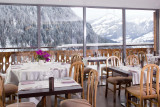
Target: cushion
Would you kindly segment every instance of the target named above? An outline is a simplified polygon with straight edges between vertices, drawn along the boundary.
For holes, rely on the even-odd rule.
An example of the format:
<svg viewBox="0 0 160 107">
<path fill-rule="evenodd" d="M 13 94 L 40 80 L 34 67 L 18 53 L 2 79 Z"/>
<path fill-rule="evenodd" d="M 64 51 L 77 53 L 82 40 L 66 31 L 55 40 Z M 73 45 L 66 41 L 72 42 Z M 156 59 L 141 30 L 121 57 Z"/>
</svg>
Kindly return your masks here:
<svg viewBox="0 0 160 107">
<path fill-rule="evenodd" d="M 156 91 L 156 83 L 152 83 L 153 85 L 153 87 Z M 159 85 L 159 91 L 160 89 L 160 83 Z"/>
<path fill-rule="evenodd" d="M 22 102 L 20 103 L 11 104 L 7 106 L 5 107 L 36 107 L 36 105 L 34 103 L 30 102 Z"/>
<path fill-rule="evenodd" d="M 69 99 L 61 101 L 60 106 L 61 107 L 91 107 L 91 103 L 90 105 L 89 102 L 87 100 L 83 99 Z"/>
<path fill-rule="evenodd" d="M 106 71 L 106 66 L 102 66 L 104 67 L 101 67 L 101 71 Z"/>
<path fill-rule="evenodd" d="M 92 68 L 85 67 L 84 69 L 84 73 L 89 73 Z"/>
<path fill-rule="evenodd" d="M 122 77 L 118 76 L 116 77 L 110 77 L 106 80 L 110 83 L 116 84 L 120 83 L 124 83 L 126 77 Z"/>
<path fill-rule="evenodd" d="M 133 94 L 131 95 L 140 96 L 140 85 L 136 86 L 127 87 L 126 90 L 131 93 Z M 147 94 L 146 87 L 144 85 L 143 89 L 144 87 L 143 92 L 143 96 L 146 96 Z M 152 94 L 156 94 L 156 90 L 153 88 Z"/>
<path fill-rule="evenodd" d="M 5 84 L 4 87 L 5 94 L 6 96 L 17 93 L 18 89 L 19 88 L 15 85 L 11 84 Z"/>
<path fill-rule="evenodd" d="M 132 76 L 128 76 L 127 78 L 126 76 L 124 80 L 127 82 L 132 82 Z"/>
</svg>

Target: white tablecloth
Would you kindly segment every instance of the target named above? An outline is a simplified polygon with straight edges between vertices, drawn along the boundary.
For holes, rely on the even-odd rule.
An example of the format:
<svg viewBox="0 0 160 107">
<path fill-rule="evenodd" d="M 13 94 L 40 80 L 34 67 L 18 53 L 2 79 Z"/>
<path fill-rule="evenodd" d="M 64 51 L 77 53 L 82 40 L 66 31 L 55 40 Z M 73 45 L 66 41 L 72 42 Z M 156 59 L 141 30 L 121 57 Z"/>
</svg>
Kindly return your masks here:
<svg viewBox="0 0 160 107">
<path fill-rule="evenodd" d="M 23 90 L 36 89 L 49 88 L 49 80 L 44 80 L 42 81 L 30 81 L 20 82 L 18 86 L 18 90 Z M 63 78 L 61 79 L 54 79 L 54 86 L 55 88 L 60 87 L 65 87 L 72 86 L 81 85 L 79 84 L 74 80 L 71 78 Z"/>
<path fill-rule="evenodd" d="M 16 65 L 11 65 L 7 70 L 6 79 L 5 83 L 12 83 L 18 85 L 19 82 L 29 80 L 35 81 L 36 79 L 36 81 L 43 80 L 48 80 L 49 77 L 53 77 L 58 78 L 67 77 L 69 76 L 69 72 L 70 64 L 67 64 L 55 62 L 48 62 L 46 63 L 45 63 L 41 65 L 40 65 L 37 63 L 28 63 Z"/>
<path fill-rule="evenodd" d="M 136 85 L 134 84 L 140 84 L 141 73 L 141 69 L 143 69 L 139 66 L 133 66 L 135 67 L 131 66 L 119 66 L 118 68 L 123 70 L 126 71 L 130 72 L 130 74 L 132 77 L 132 84 Z M 146 83 L 147 79 L 147 72 L 144 72 L 143 83 Z M 160 80 L 159 81 L 160 83 Z"/>
<path fill-rule="evenodd" d="M 30 81 L 20 82 L 18 86 L 18 90 L 20 91 L 21 90 L 25 90 L 36 89 L 49 88 L 49 82 L 48 80 L 45 80 L 41 81 Z M 66 77 L 68 78 L 54 79 L 54 87 L 62 87 L 73 86 L 80 85 L 71 78 L 70 78 Z M 26 100 L 29 102 L 32 102 L 36 104 L 37 105 L 40 101 L 42 98 L 43 97 L 33 97 L 25 99 Z M 51 97 L 49 96 L 45 97 L 47 98 L 47 107 L 51 107 Z"/>
</svg>

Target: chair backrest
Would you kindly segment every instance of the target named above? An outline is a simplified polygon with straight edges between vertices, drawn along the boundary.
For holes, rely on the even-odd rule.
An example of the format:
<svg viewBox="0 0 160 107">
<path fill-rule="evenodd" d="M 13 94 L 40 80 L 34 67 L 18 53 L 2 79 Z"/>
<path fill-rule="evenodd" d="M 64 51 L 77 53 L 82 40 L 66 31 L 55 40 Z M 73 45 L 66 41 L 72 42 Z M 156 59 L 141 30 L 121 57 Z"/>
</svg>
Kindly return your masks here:
<svg viewBox="0 0 160 107">
<path fill-rule="evenodd" d="M 134 55 L 134 54 L 133 50 L 127 50 L 127 56 Z"/>
<path fill-rule="evenodd" d="M 78 61 L 76 62 L 75 62 L 72 64 L 71 65 L 69 73 L 69 77 L 73 77 L 74 80 L 79 83 L 82 87 L 83 89 L 83 82 L 84 68 L 84 63 L 82 61 Z M 82 98 L 84 98 L 84 90 L 82 93 Z"/>
<path fill-rule="evenodd" d="M 142 51 L 139 51 L 138 54 L 139 64 L 141 60 L 147 61 L 145 62 L 148 64 L 146 53 Z"/>
<path fill-rule="evenodd" d="M 126 59 L 126 65 L 134 65 L 132 66 L 136 65 L 139 65 L 139 61 L 137 56 L 133 55 L 129 55 Z"/>
<path fill-rule="evenodd" d="M 143 89 L 144 91 L 143 87 L 147 88 L 146 89 L 146 96 L 147 94 L 148 98 L 152 98 L 156 96 L 159 98 L 159 67 L 157 65 L 153 64 L 149 64 L 145 66 L 144 66 L 141 71 L 140 86 L 140 96 L 143 97 Z M 156 72 L 156 87 L 154 87 L 155 88 L 157 89 L 155 90 L 153 90 L 153 85 L 152 83 L 153 81 L 153 73 Z M 144 73 L 147 72 L 147 76 L 146 80 L 147 80 L 144 86 L 143 82 L 144 84 Z M 156 93 L 152 92 L 155 91 L 156 91 Z"/>
<path fill-rule="evenodd" d="M 78 61 L 82 61 L 82 59 L 80 55 L 76 54 L 72 56 L 71 59 L 71 64 L 73 64 L 73 63 Z"/>
<path fill-rule="evenodd" d="M 114 51 L 113 54 L 113 56 L 117 56 L 120 60 L 121 57 L 121 55 L 120 51 Z"/>
<path fill-rule="evenodd" d="M 92 69 L 89 73 L 87 87 L 87 98 L 88 102 L 93 106 L 91 107 L 96 107 L 96 98 L 97 92 L 98 78 L 98 72 L 97 71 Z"/>
<path fill-rule="evenodd" d="M 4 87 L 4 78 L 3 80 L 2 76 L 0 76 L 0 107 L 5 107 L 5 100 Z"/>
<path fill-rule="evenodd" d="M 106 67 L 110 66 L 109 65 L 110 62 L 111 64 L 111 66 L 119 66 L 120 64 L 120 59 L 116 56 L 111 56 L 107 58 L 106 61 Z"/>
</svg>

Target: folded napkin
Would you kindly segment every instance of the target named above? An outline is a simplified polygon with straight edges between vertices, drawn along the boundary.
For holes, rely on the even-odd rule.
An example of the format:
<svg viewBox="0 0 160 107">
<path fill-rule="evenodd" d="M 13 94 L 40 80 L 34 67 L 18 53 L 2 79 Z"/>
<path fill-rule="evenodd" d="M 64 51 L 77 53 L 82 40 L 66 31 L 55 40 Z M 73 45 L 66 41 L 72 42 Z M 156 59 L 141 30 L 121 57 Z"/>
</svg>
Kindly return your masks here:
<svg viewBox="0 0 160 107">
<path fill-rule="evenodd" d="M 61 83 L 74 83 L 76 81 L 72 80 L 62 80 Z"/>
<path fill-rule="evenodd" d="M 19 66 L 11 66 L 11 69 L 18 69 L 22 67 Z"/>
<path fill-rule="evenodd" d="M 26 67 L 22 68 L 20 69 L 22 70 L 26 70 L 30 68 L 28 67 L 24 68 Z"/>
<path fill-rule="evenodd" d="M 137 73 L 137 71 L 132 70 L 128 70 L 128 71 L 133 73 Z"/>
<path fill-rule="evenodd" d="M 21 86 L 22 85 L 34 84 L 36 82 L 32 81 L 24 81 L 26 82 L 21 82 Z"/>
<path fill-rule="evenodd" d="M 66 63 L 62 62 L 61 65 L 66 65 Z"/>
</svg>

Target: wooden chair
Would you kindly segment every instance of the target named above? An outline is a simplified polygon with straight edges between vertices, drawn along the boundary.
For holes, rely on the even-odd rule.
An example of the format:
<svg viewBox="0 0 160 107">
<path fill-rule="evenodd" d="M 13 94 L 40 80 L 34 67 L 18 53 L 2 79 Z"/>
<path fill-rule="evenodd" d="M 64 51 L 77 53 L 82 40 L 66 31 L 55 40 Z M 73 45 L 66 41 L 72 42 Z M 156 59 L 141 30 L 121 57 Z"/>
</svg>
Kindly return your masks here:
<svg viewBox="0 0 160 107">
<path fill-rule="evenodd" d="M 113 56 L 117 56 L 120 60 L 121 59 L 121 55 L 120 51 L 114 51 L 113 54 Z"/>
<path fill-rule="evenodd" d="M 117 83 L 118 81 L 116 79 L 118 79 L 119 80 L 119 78 L 116 77 L 110 77 L 110 78 L 108 78 L 109 77 L 109 74 L 106 74 L 107 75 L 107 79 L 106 79 L 106 93 L 105 94 L 106 98 L 108 93 L 108 89 L 114 92 L 114 102 L 117 100 L 115 99 L 116 90 L 118 90 L 116 89 L 116 85 L 119 84 Z M 117 56 L 110 56 L 109 58 L 106 59 L 106 71 L 107 71 L 107 68 L 109 66 L 109 63 L 111 63 L 111 66 L 119 66 L 120 65 L 120 61 L 119 58 Z M 109 88 L 108 88 L 108 83 L 110 83 L 114 85 L 114 91 Z M 108 73 L 113 71 L 110 71 L 106 73 Z M 102 75 L 102 72 L 101 72 L 101 75 Z M 116 81 L 114 82 L 114 81 Z M 113 73 L 112 73 L 113 74 Z M 112 75 L 113 76 L 113 75 Z M 112 81 L 113 80 L 113 81 Z M 120 92 L 119 92 L 120 93 Z"/>
<path fill-rule="evenodd" d="M 2 85 L 3 85 L 2 89 L 0 88 L 1 91 L 3 91 L 4 96 L 3 100 L 4 98 L 4 105 L 5 103 L 10 104 L 15 102 L 15 97 L 18 90 L 18 87 L 16 85 L 12 84 L 5 84 L 4 86 L 4 83 Z M 0 79 L 1 77 L 0 81 L 2 81 L 3 79 L 3 83 L 4 81 L 5 80 L 0 74 Z M 10 99 L 7 101 L 5 101 L 6 96 L 7 97 Z"/>
<path fill-rule="evenodd" d="M 101 84 L 102 82 L 103 77 L 102 79 L 102 77 L 105 75 L 107 75 L 106 71 L 107 72 L 106 69 L 106 66 L 102 66 L 101 69 Z M 121 55 L 120 51 L 115 50 L 113 53 L 113 56 L 117 56 L 121 61 Z M 112 72 L 110 72 L 112 71 L 108 72 L 110 74 L 112 74 Z M 107 56 L 106 55 L 106 57 L 107 57 Z M 103 71 L 104 71 L 104 72 L 103 73 Z M 113 76 L 114 75 L 112 75 L 112 76 Z"/>
<path fill-rule="evenodd" d="M 77 61 L 77 62 L 75 62 L 71 65 L 71 67 L 70 66 L 69 77 L 73 77 L 73 79 L 77 82 L 83 87 L 84 63 L 82 61 Z M 84 91 L 82 92 L 82 98 L 84 98 Z M 72 72 L 74 72 L 72 73 Z M 73 70 L 74 70 L 74 71 Z M 72 75 L 73 74 L 73 75 Z"/>
<path fill-rule="evenodd" d="M 71 64 L 73 64 L 73 63 L 78 61 L 82 61 L 82 57 L 80 55 L 76 54 L 72 56 L 71 59 Z M 89 68 L 85 67 L 84 70 L 84 78 L 85 80 L 88 74 L 91 69 L 92 68 Z"/>
<path fill-rule="evenodd" d="M 127 48 L 127 56 L 134 55 L 134 54 L 133 50 L 128 50 Z"/>
<path fill-rule="evenodd" d="M 5 107 L 36 107 L 36 105 L 32 102 L 20 102 L 22 103 L 17 103 L 11 104 Z"/>
<path fill-rule="evenodd" d="M 0 91 L 0 107 L 35 107 L 37 106 L 33 103 L 26 102 L 17 104 L 18 103 L 7 105 L 9 106 L 6 106 L 5 97 L 5 86 L 4 88 L 5 84 L 4 86 L 4 81 L 2 77 L 0 75 L 0 88 L 1 86 Z"/>
<path fill-rule="evenodd" d="M 108 75 L 107 73 L 106 86 L 106 91 L 105 95 L 107 98 L 108 90 L 111 90 L 114 94 L 113 100 L 115 104 L 116 100 L 116 90 L 120 90 L 119 91 L 118 95 L 120 96 L 121 89 L 121 85 L 124 84 L 127 86 L 128 83 L 130 86 L 130 81 L 128 82 L 123 82 L 126 81 L 126 77 L 117 76 L 115 77 L 109 77 L 108 79 Z M 119 66 L 120 65 L 120 61 L 118 57 L 116 56 L 110 56 L 112 57 L 107 58 L 106 63 L 106 70 L 107 72 L 108 63 L 111 62 L 111 66 L 114 67 L 115 66 Z M 112 84 L 114 88 L 113 90 L 108 87 L 108 83 Z M 120 87 L 116 88 L 117 84 L 119 86 Z"/>
<path fill-rule="evenodd" d="M 62 101 L 61 100 L 60 107 L 96 107 L 96 97 L 97 93 L 98 77 L 98 72 L 95 70 L 91 70 L 89 73 L 88 81 L 87 86 L 87 100 L 83 99 L 70 99 Z"/>
<path fill-rule="evenodd" d="M 135 66 L 139 65 L 139 60 L 137 56 L 133 55 L 129 55 L 128 57 L 127 55 L 126 62 L 126 66 L 131 65 L 131 66 Z M 132 76 L 127 76 L 129 77 L 125 77 L 125 79 L 123 81 L 124 85 L 125 83 L 127 88 L 128 83 L 130 87 L 132 80 Z M 125 92 L 126 94 L 126 91 Z"/>
<path fill-rule="evenodd" d="M 72 56 L 71 59 L 71 64 L 73 64 L 73 63 L 78 61 L 82 61 L 82 57 L 80 55 L 76 54 Z"/>
<path fill-rule="evenodd" d="M 142 51 L 139 51 L 138 54 L 139 62 L 140 64 L 141 60 L 145 60 L 144 61 L 148 64 L 146 53 Z M 143 58 L 144 58 L 145 59 L 143 59 Z"/>
<path fill-rule="evenodd" d="M 139 65 L 139 60 L 137 56 L 133 55 L 129 55 L 128 57 L 127 55 L 126 62 L 126 66 L 130 65 L 135 66 Z M 132 82 L 132 76 L 129 76 L 128 78 L 127 76 L 125 82 L 129 82 L 127 81 Z"/>
<path fill-rule="evenodd" d="M 130 56 L 127 56 L 125 65 L 130 65 L 134 66 L 135 65 L 139 65 L 139 60 L 137 56 L 133 55 L 128 55 Z"/>
<path fill-rule="evenodd" d="M 114 62 L 115 59 L 117 61 L 117 59 L 114 58 L 118 58 L 118 61 L 120 61 L 120 59 L 116 56 L 111 56 L 109 58 L 108 57 L 106 61 L 109 61 L 105 63 L 107 64 L 106 65 L 106 66 L 105 66 L 103 67 L 101 67 L 101 84 L 102 82 L 103 77 L 102 79 L 102 77 L 105 75 L 107 75 L 107 79 L 109 76 L 110 73 L 113 77 L 112 71 L 108 71 L 107 73 L 107 67 L 106 67 L 107 65 L 108 67 L 110 61 L 111 63 Z M 119 63 L 120 63 L 121 62 L 119 62 Z M 116 63 L 117 63 L 117 62 L 116 62 Z"/>
<path fill-rule="evenodd" d="M 79 61 L 78 61 L 76 62 L 75 62 L 71 65 L 69 73 L 69 77 L 71 77 L 77 82 L 81 85 L 82 89 L 83 87 L 83 78 L 84 70 L 84 66 L 83 62 Z M 57 98 L 59 98 L 65 100 L 65 98 L 60 96 L 55 95 L 55 105 L 53 106 L 57 107 Z M 84 89 L 82 93 L 82 97 L 84 100 Z M 69 99 L 71 97 L 69 94 Z"/>
<path fill-rule="evenodd" d="M 159 90 L 159 67 L 157 65 L 153 64 L 149 64 L 149 65 L 144 66 L 142 70 L 141 71 L 140 85 L 138 86 L 133 86 L 126 88 L 126 93 L 127 103 L 127 107 L 131 106 L 130 105 L 129 103 L 131 103 L 135 105 L 136 106 L 143 107 L 143 101 L 145 101 L 145 107 L 147 106 L 146 104 L 146 100 L 155 99 L 159 100 L 158 101 L 158 106 L 156 107 L 159 107 L 160 105 Z M 156 71 L 156 88 L 153 88 L 153 71 Z M 130 96 L 131 98 L 130 94 L 131 95 L 139 99 L 140 101 L 140 103 L 138 104 L 135 102 L 131 101 Z M 147 80 L 145 84 L 143 84 L 144 80 L 144 73 L 147 72 L 146 75 L 147 73 L 147 77 L 146 81 Z M 150 107 L 151 107 L 151 103 L 150 102 Z"/>
<path fill-rule="evenodd" d="M 5 107 L 5 99 L 4 86 L 4 81 L 2 77 L 0 75 L 0 88 L 1 86 L 0 91 L 0 107 Z"/>
</svg>

